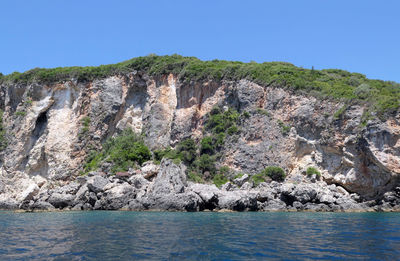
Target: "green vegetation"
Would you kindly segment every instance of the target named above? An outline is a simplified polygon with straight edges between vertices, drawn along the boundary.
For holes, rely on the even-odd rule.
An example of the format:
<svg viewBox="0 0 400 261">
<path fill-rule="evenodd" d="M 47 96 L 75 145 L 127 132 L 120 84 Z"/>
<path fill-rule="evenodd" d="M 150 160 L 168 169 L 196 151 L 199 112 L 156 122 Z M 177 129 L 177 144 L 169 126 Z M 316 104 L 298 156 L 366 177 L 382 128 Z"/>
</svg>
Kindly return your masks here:
<svg viewBox="0 0 400 261">
<path fill-rule="evenodd" d="M 229 181 L 227 177 L 220 173 L 216 174 L 213 178 L 213 183 L 219 188 L 223 185 Z"/>
<path fill-rule="evenodd" d="M 347 109 L 347 107 L 349 106 L 345 105 L 343 106 L 339 109 L 339 110 L 334 113 L 333 118 L 336 120 L 340 119 L 341 117 Z"/>
<path fill-rule="evenodd" d="M 25 111 L 18 111 L 14 113 L 16 114 L 15 115 L 19 117 L 21 116 L 22 117 L 26 116 L 27 112 Z"/>
<path fill-rule="evenodd" d="M 266 173 L 264 174 L 272 179 L 272 180 L 281 182 L 284 181 L 284 180 L 286 176 L 285 172 L 282 168 L 275 166 L 270 166 L 266 168 L 262 171 L 262 173 Z"/>
<path fill-rule="evenodd" d="M 16 72 L 0 77 L 0 82 L 10 82 L 24 84 L 34 81 L 49 84 L 74 79 L 79 82 L 85 82 L 118 74 L 125 74 L 135 70 L 145 72 L 153 76 L 160 76 L 173 73 L 183 82 L 208 80 L 219 81 L 223 79 L 230 80 L 248 79 L 264 86 L 270 86 L 284 88 L 314 96 L 322 99 L 327 98 L 348 101 L 354 103 L 365 103 L 371 111 L 376 111 L 381 117 L 399 109 L 400 93 L 400 84 L 394 82 L 368 79 L 364 75 L 357 73 L 351 73 L 343 70 L 335 69 L 319 70 L 299 68 L 289 63 L 280 62 L 248 63 L 218 60 L 202 61 L 194 57 L 185 57 L 178 55 L 164 56 L 150 55 L 145 57 L 139 57 L 119 63 L 94 67 L 71 67 L 47 69 L 36 68 L 23 73 Z"/>
<path fill-rule="evenodd" d="M 247 111 L 243 111 L 242 113 L 243 117 L 247 119 L 248 118 L 250 118 L 250 113 Z"/>
<path fill-rule="evenodd" d="M 255 187 L 257 187 L 260 183 L 265 182 L 265 174 L 263 173 L 260 173 L 256 174 L 252 176 L 251 175 L 251 179 L 253 182 Z"/>
<path fill-rule="evenodd" d="M 201 154 L 206 154 L 213 155 L 216 151 L 222 147 L 225 141 L 226 136 L 233 135 L 239 132 L 239 128 L 238 127 L 240 115 L 237 111 L 231 108 L 225 111 L 219 107 L 214 107 L 208 115 L 205 124 L 205 130 L 209 132 L 209 135 L 204 137 L 200 142 L 201 146 L 200 150 Z"/>
<path fill-rule="evenodd" d="M 196 183 L 203 183 L 205 182 L 203 178 L 197 173 L 193 171 L 189 171 L 187 175 L 188 179 L 188 180 L 192 181 Z"/>
<path fill-rule="evenodd" d="M 4 111 L 0 110 L 0 151 L 2 151 L 7 147 L 6 132 L 3 125 L 3 112 Z"/>
<path fill-rule="evenodd" d="M 280 182 L 284 181 L 284 180 L 286 176 L 285 172 L 282 168 L 275 166 L 268 166 L 268 167 L 261 171 L 260 173 L 252 175 L 251 178 L 251 179 L 256 187 L 257 186 L 262 182 L 266 181 L 267 176 L 268 177 L 273 180 L 276 181 Z"/>
<path fill-rule="evenodd" d="M 85 117 L 81 119 L 81 123 L 83 127 L 81 130 L 81 133 L 82 135 L 88 132 L 89 130 L 91 120 L 90 117 L 86 116 Z"/>
<path fill-rule="evenodd" d="M 307 176 L 311 176 L 315 174 L 315 175 L 319 177 L 320 175 L 321 177 L 321 173 L 314 167 L 308 167 L 306 171 Z"/>
<path fill-rule="evenodd" d="M 290 131 L 291 126 L 290 128 L 290 126 L 286 125 L 280 120 L 278 120 L 278 125 L 279 125 L 281 129 L 281 133 L 284 135 L 287 135 Z"/>
<path fill-rule="evenodd" d="M 262 108 L 257 108 L 256 112 L 259 114 L 263 115 L 268 117 L 269 115 L 268 111 Z"/>
<path fill-rule="evenodd" d="M 235 175 L 233 179 L 235 179 L 243 177 L 245 175 L 243 173 L 239 173 Z"/>
<path fill-rule="evenodd" d="M 151 153 L 149 149 L 145 145 L 141 137 L 137 135 L 131 130 L 127 129 L 121 134 L 113 138 L 108 139 L 103 145 L 103 149 L 99 152 L 92 151 L 87 158 L 87 162 L 84 167 L 86 172 L 93 170 L 95 170 L 99 167 L 101 162 L 108 162 L 112 163 L 112 167 L 111 171 L 115 173 L 119 171 L 127 171 L 128 169 L 137 165 L 142 165 L 146 161 L 151 160 Z"/>
</svg>

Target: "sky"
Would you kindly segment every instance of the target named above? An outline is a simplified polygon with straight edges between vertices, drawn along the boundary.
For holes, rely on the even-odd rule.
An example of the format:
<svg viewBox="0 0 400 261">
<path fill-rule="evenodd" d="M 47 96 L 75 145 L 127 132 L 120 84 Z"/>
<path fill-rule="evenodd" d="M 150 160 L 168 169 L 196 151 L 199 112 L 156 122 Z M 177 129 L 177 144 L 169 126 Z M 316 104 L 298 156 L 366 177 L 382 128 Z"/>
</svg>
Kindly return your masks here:
<svg viewBox="0 0 400 261">
<path fill-rule="evenodd" d="M 195 56 L 203 60 L 221 59 L 250 62 L 286 61 L 301 67 L 318 69 L 337 68 L 365 74 L 370 78 L 400 82 L 400 0 L 394 0 L 329 0 L 249 0 L 245 1 L 235 0 L 146 0 L 114 0 L 110 1 L 94 0 L 2 0 L 0 7 L 0 73 L 7 74 L 17 71 L 21 72 L 37 67 L 48 68 L 64 66 L 88 66 L 115 63 L 139 56 L 143 56 L 153 53 L 160 55 L 177 53 L 186 56 Z"/>
</svg>

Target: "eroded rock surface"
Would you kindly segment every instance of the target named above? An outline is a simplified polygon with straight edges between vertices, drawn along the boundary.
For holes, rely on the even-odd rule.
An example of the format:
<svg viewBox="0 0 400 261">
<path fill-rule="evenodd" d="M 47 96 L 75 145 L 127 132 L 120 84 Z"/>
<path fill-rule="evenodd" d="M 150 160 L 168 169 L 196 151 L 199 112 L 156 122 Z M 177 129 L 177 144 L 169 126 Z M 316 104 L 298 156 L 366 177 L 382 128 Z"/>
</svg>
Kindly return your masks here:
<svg viewBox="0 0 400 261">
<path fill-rule="evenodd" d="M 348 107 L 338 118 L 335 114 L 344 104 L 293 93 L 282 88 L 264 87 L 248 80 L 215 82 L 211 81 L 182 82 L 173 74 L 161 77 L 154 77 L 134 71 L 129 73 L 80 83 L 75 79 L 53 84 L 23 83 L 13 84 L 4 82 L 0 87 L 0 103 L 4 112 L 3 123 L 9 146 L 0 154 L 0 208 L 10 209 L 21 208 L 33 208 L 44 209 L 51 206 L 58 208 L 91 209 L 124 209 L 201 210 L 206 209 L 263 210 L 299 209 L 306 210 L 331 210 L 333 205 L 343 209 L 372 209 L 353 199 L 358 197 L 363 202 L 373 202 L 373 206 L 385 204 L 382 210 L 395 209 L 398 205 L 396 188 L 400 186 L 400 115 L 399 110 L 385 121 L 374 119 L 361 124 L 365 108 L 360 105 Z M 197 140 L 202 138 L 206 115 L 216 105 L 233 108 L 240 113 L 246 112 L 250 115 L 240 121 L 240 133 L 226 138 L 219 165 L 250 176 L 271 165 L 281 166 L 288 174 L 285 184 L 253 188 L 251 180 L 246 177 L 224 185 L 221 190 L 205 185 L 203 193 L 199 188 L 187 182 L 184 169 L 176 175 L 175 165 L 167 166 L 150 164 L 122 179 L 109 177 L 109 166 L 103 166 L 103 174 L 90 177 L 79 177 L 86 157 L 91 149 L 99 149 L 107 138 L 126 128 L 144 134 L 146 143 L 151 149 L 173 147 L 183 138 L 191 137 Z M 316 167 L 321 173 L 321 177 L 308 177 L 304 175 L 308 167 Z M 54 192 L 76 181 L 77 189 Z M 328 185 L 334 185 L 337 191 L 332 192 Z M 290 189 L 287 184 L 295 184 Z"/>
</svg>

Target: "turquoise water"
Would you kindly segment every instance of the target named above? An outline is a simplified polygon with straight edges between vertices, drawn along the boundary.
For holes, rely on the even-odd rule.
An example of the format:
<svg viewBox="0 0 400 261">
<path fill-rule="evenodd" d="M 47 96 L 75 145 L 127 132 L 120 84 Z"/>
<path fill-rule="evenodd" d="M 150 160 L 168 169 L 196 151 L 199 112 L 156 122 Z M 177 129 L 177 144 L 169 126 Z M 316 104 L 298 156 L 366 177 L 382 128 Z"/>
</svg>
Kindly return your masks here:
<svg viewBox="0 0 400 261">
<path fill-rule="evenodd" d="M 145 259 L 178 260 L 182 259 L 201 260 L 263 260 L 267 259 L 292 260 L 317 259 L 376 260 L 400 260 L 400 213 L 254 213 L 206 213 L 136 212 L 110 212 L 94 211 L 88 212 L 43 213 L 22 213 L 0 212 L 0 260 L 124 260 Z"/>
</svg>

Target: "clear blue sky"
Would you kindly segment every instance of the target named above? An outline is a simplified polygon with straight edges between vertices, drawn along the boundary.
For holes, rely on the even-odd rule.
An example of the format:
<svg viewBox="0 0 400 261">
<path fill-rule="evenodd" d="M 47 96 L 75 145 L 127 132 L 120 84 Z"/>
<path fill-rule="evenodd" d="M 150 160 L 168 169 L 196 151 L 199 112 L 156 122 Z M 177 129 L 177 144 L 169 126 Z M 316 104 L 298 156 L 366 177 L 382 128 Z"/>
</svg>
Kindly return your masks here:
<svg viewBox="0 0 400 261">
<path fill-rule="evenodd" d="M 195 56 L 203 60 L 218 59 L 248 61 L 286 61 L 305 68 L 338 68 L 365 74 L 369 77 L 400 82 L 400 0 L 330 0 L 253 1 L 217 0 L 181 0 L 177 1 L 157 0 L 126 1 L 120 0 L 2 0 L 0 7 L 0 72 L 6 74 L 16 71 L 24 71 L 35 67 L 82 66 L 115 63 L 135 57 L 155 53 L 160 55 L 177 53 L 186 56 Z"/>
</svg>

